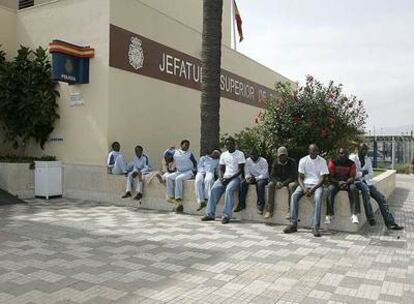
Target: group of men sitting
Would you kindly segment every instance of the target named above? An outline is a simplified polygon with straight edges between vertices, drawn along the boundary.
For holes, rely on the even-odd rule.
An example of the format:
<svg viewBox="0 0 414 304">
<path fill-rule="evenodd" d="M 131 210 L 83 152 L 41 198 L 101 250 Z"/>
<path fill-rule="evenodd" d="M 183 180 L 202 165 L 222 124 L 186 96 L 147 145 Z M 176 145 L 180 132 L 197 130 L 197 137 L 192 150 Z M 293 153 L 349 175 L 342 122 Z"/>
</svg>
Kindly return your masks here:
<svg viewBox="0 0 414 304">
<path fill-rule="evenodd" d="M 357 153 L 349 155 L 346 149 L 340 147 L 338 158 L 328 162 L 320 156 L 318 147 L 314 144 L 309 146 L 309 155 L 300 159 L 298 167 L 295 160 L 289 157 L 286 147 L 280 147 L 277 151 L 277 156 L 269 172 L 268 162 L 253 148 L 246 160 L 244 153 L 236 149 L 235 139 L 229 137 L 225 143 L 227 151 L 222 153 L 217 147 L 208 155 L 202 156 L 198 163 L 190 149 L 190 141 L 182 140 L 179 150 L 172 146 L 164 152 L 162 171 L 152 171 L 150 160 L 140 145 L 136 147 L 134 160 L 128 164 L 124 159 L 118 142 L 113 143 L 112 150 L 108 156 L 107 166 L 111 174 L 124 174 L 128 176 L 126 191 L 122 198 L 131 197 L 136 182 L 137 195 L 133 199 L 142 200 L 144 181 L 149 182 L 153 177 L 157 177 L 159 181 L 166 184 L 166 193 L 167 201 L 176 205 L 176 212 L 183 212 L 183 182 L 194 178 L 198 211 L 206 208 L 202 221 L 215 221 L 216 206 L 222 195 L 225 194 L 222 216 L 222 224 L 228 224 L 234 212 L 239 212 L 246 208 L 246 196 L 250 185 L 255 185 L 257 196 L 257 212 L 267 219 L 273 217 L 275 190 L 286 187 L 289 194 L 289 211 L 286 217 L 291 223 L 284 229 L 285 233 L 297 232 L 300 199 L 304 196 L 314 199 L 314 207 L 312 221 L 312 232 L 315 237 L 320 237 L 321 208 L 324 182 L 328 179 L 327 213 L 325 223 L 329 225 L 333 222 L 335 196 L 340 190 L 348 192 L 352 223 L 359 224 L 358 215 L 360 211 L 359 190 L 362 194 L 365 213 L 370 225 L 376 224 L 371 203 L 371 196 L 377 202 L 386 226 L 390 229 L 399 230 L 404 228 L 396 223 L 385 198 L 373 184 L 373 169 L 371 161 L 367 156 L 368 147 L 364 144 L 359 145 Z M 239 203 L 233 212 L 234 196 L 239 189 Z M 266 200 L 266 185 L 268 189 L 268 195 Z"/>
</svg>

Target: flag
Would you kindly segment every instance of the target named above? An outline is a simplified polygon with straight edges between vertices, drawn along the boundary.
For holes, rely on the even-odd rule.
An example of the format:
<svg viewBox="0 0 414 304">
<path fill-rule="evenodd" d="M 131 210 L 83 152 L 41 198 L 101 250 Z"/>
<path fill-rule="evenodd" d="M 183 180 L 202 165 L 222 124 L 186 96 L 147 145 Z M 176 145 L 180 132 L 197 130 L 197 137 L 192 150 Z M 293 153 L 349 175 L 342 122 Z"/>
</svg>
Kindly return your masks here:
<svg viewBox="0 0 414 304">
<path fill-rule="evenodd" d="M 235 0 L 233 0 L 234 8 L 234 15 L 236 23 L 239 36 L 239 42 L 240 42 L 244 39 L 243 35 L 242 26 L 242 21 L 237 5 Z"/>
</svg>

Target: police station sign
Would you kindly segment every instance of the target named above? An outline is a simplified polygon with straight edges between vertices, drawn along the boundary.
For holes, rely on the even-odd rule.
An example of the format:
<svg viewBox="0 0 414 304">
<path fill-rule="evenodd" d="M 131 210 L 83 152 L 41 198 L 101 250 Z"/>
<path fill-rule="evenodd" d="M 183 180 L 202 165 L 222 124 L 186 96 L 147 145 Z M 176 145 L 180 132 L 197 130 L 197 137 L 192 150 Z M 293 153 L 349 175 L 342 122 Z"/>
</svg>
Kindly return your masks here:
<svg viewBox="0 0 414 304">
<path fill-rule="evenodd" d="M 202 69 L 201 60 L 166 46 L 137 34 L 131 32 L 111 24 L 110 29 L 110 66 L 172 83 L 194 89 L 201 90 L 201 85 L 203 74 Z M 222 70 L 220 80 L 221 96 L 227 98 L 258 107 L 263 107 L 265 99 L 275 94 L 273 90 L 263 86 L 225 70 Z"/>
</svg>

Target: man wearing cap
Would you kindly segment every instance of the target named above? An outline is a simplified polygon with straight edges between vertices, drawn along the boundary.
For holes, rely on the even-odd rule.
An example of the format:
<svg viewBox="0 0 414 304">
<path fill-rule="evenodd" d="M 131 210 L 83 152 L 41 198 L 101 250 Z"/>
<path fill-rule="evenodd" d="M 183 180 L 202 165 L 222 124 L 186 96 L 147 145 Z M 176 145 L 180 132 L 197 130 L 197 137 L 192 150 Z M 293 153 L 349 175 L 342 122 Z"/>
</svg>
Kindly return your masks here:
<svg viewBox="0 0 414 304">
<path fill-rule="evenodd" d="M 292 194 L 295 190 L 298 185 L 297 180 L 297 168 L 296 161 L 293 159 L 288 157 L 288 152 L 287 148 L 282 146 L 278 148 L 277 153 L 277 158 L 273 161 L 270 177 L 271 181 L 268 185 L 268 199 L 266 205 L 266 210 L 264 218 L 268 219 L 273 216 L 274 205 L 275 191 L 284 187 L 287 187 L 289 195 L 287 203 L 289 211 L 286 218 L 290 218 L 290 199 Z"/>
</svg>

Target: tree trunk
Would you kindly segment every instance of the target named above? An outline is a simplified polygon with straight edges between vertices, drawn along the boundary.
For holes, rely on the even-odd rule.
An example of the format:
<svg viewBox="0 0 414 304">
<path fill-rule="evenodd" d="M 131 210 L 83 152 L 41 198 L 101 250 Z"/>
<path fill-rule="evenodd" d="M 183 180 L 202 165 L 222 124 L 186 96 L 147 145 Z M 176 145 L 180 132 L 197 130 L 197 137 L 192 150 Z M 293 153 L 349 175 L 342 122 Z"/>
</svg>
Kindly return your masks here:
<svg viewBox="0 0 414 304">
<path fill-rule="evenodd" d="M 202 46 L 202 52 L 201 56 L 203 73 L 201 91 L 201 127 L 200 150 L 200 155 L 204 155 L 208 153 L 213 149 L 219 147 L 220 127 L 219 115 L 220 107 L 220 86 L 221 64 L 221 49 L 223 0 L 203 0 L 203 23 Z"/>
</svg>

